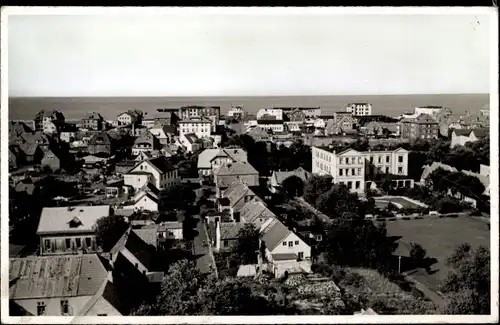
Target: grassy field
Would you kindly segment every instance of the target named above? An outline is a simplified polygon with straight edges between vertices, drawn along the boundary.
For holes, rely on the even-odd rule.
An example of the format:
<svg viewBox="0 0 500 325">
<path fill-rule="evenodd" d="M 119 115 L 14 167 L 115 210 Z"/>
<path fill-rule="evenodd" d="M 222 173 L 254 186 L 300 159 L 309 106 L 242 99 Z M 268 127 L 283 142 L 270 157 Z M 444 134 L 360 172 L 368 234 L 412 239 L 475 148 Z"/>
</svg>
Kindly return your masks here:
<svg viewBox="0 0 500 325">
<path fill-rule="evenodd" d="M 437 259 L 436 263 L 432 265 L 429 272 L 423 269 L 419 269 L 411 275 L 415 279 L 433 290 L 440 284 L 447 274 L 449 269 L 445 264 L 446 257 L 450 256 L 455 247 L 460 244 L 469 243 L 473 248 L 482 245 L 490 248 L 490 235 L 489 226 L 486 222 L 468 217 L 461 216 L 456 218 L 449 218 L 427 217 L 424 219 L 391 221 L 387 222 L 387 228 L 388 236 L 400 237 L 398 251 L 404 253 L 409 251 L 409 243 L 414 242 L 420 244 L 427 252 L 427 257 Z"/>
</svg>

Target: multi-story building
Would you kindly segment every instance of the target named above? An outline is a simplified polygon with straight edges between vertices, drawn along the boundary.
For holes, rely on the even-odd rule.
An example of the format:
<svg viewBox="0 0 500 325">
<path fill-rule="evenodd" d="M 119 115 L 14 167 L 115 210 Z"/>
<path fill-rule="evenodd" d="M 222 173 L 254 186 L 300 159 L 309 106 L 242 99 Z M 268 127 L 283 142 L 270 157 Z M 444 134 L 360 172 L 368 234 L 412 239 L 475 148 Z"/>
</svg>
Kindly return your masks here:
<svg viewBox="0 0 500 325">
<path fill-rule="evenodd" d="M 361 193 L 365 192 L 366 183 L 380 174 L 389 174 L 401 176 L 407 175 L 408 171 L 408 151 L 402 148 L 397 149 L 393 151 L 372 151 L 360 152 L 353 149 L 348 149 L 338 153 L 332 150 L 326 148 L 312 147 L 312 174 L 329 175 L 333 177 L 335 183 L 345 184 L 351 191 Z"/>
<path fill-rule="evenodd" d="M 179 122 L 179 127 L 178 129 L 179 133 L 179 137 L 182 143 L 182 138 L 187 134 L 195 134 L 199 138 L 210 137 L 211 133 L 211 121 L 204 117 L 195 118 L 185 119 Z"/>
<path fill-rule="evenodd" d="M 103 205 L 99 206 L 84 206 L 62 207 L 47 207 L 43 208 L 38 226 L 37 233 L 40 239 L 40 255 L 56 255 L 79 252 L 84 252 L 89 253 L 97 251 L 94 225 L 97 220 L 102 217 L 108 217 L 111 213 L 110 205 Z"/>
<path fill-rule="evenodd" d="M 468 142 L 474 142 L 482 139 L 488 136 L 490 130 L 486 128 L 479 128 L 477 129 L 455 129 L 452 133 L 451 141 L 450 146 L 452 148 L 457 145 L 464 146 Z"/>
<path fill-rule="evenodd" d="M 289 115 L 293 112 L 300 111 L 305 117 L 310 118 L 315 118 L 321 116 L 321 108 L 319 107 L 274 107 L 274 109 L 278 109 L 282 110 L 285 114 Z"/>
<path fill-rule="evenodd" d="M 132 147 L 132 154 L 135 155 L 139 155 L 139 153 L 144 152 L 150 152 L 161 149 L 161 144 L 158 138 L 151 133 L 149 132 L 144 132 L 143 134 L 136 139 Z"/>
<path fill-rule="evenodd" d="M 115 149 L 115 142 L 111 136 L 107 133 L 103 131 L 93 134 L 93 135 L 88 142 L 88 150 L 90 154 L 103 153 L 112 154 Z"/>
<path fill-rule="evenodd" d="M 227 115 L 230 117 L 232 117 L 237 119 L 241 119 L 247 115 L 247 113 L 242 105 L 232 105 L 230 110 L 229 110 Z"/>
<path fill-rule="evenodd" d="M 427 114 L 421 114 L 414 118 L 405 118 L 401 120 L 401 124 L 400 133 L 402 138 L 413 139 L 434 139 L 438 138 L 440 126 L 438 122 L 431 116 Z"/>
<path fill-rule="evenodd" d="M 211 121 L 211 127 L 214 132 L 220 118 L 220 106 L 202 106 L 192 105 L 190 106 L 186 106 L 179 108 L 179 115 L 180 119 L 185 120 L 205 118 Z"/>
<path fill-rule="evenodd" d="M 333 119 L 328 121 L 325 127 L 325 135 L 340 134 L 349 134 L 356 133 L 357 123 L 356 119 L 348 112 L 335 112 Z"/>
<path fill-rule="evenodd" d="M 119 125 L 128 125 L 137 123 L 142 121 L 142 111 L 136 110 L 129 110 L 126 112 L 124 112 L 118 115 L 117 119 Z"/>
<path fill-rule="evenodd" d="M 346 112 L 348 112 L 355 116 L 363 116 L 372 115 L 372 104 L 366 103 L 349 103 L 346 107 Z"/>
<path fill-rule="evenodd" d="M 178 173 L 178 167 L 171 162 L 167 157 L 160 156 L 158 157 L 141 161 L 128 172 L 124 176 L 124 184 L 131 186 L 135 189 L 141 189 L 150 182 L 160 190 L 173 186 L 180 183 L 180 177 Z"/>
<path fill-rule="evenodd" d="M 99 113 L 95 112 L 91 112 L 86 114 L 86 115 L 82 120 L 82 127 L 86 129 L 93 130 L 102 130 L 104 125 L 104 120 L 102 116 Z"/>
</svg>

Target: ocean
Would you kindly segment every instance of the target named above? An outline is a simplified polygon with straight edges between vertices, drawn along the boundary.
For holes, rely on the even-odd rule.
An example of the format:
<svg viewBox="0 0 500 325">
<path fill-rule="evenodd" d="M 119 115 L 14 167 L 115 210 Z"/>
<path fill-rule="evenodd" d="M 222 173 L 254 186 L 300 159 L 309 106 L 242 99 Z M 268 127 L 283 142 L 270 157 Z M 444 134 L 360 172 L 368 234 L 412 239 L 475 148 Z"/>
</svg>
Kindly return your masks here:
<svg viewBox="0 0 500 325">
<path fill-rule="evenodd" d="M 454 115 L 461 115 L 468 111 L 472 113 L 477 112 L 489 103 L 489 94 L 434 94 L 432 95 L 369 95 L 315 96 L 247 97 L 84 97 L 23 97 L 9 98 L 9 119 L 33 119 L 39 110 L 58 110 L 64 113 L 67 120 L 77 120 L 82 118 L 86 112 L 94 111 L 98 112 L 107 120 L 115 119 L 118 114 L 129 109 L 139 109 L 145 112 L 152 112 L 159 108 L 177 108 L 187 105 L 212 105 L 221 107 L 221 114 L 225 114 L 230 109 L 231 105 L 243 105 L 247 112 L 254 114 L 261 108 L 269 108 L 275 106 L 297 106 L 322 107 L 322 115 L 331 115 L 337 111 L 343 111 L 347 104 L 353 102 L 366 102 L 372 104 L 372 114 L 381 115 L 396 116 L 408 111 L 412 111 L 414 106 L 424 106 L 429 105 L 450 107 Z"/>
</svg>

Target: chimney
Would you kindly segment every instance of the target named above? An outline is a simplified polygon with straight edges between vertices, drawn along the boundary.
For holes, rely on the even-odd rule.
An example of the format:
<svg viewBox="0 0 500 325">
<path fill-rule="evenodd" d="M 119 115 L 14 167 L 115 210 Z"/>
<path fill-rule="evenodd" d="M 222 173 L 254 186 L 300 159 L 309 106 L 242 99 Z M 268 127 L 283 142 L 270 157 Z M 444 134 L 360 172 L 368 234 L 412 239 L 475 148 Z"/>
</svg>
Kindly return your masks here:
<svg viewBox="0 0 500 325">
<path fill-rule="evenodd" d="M 217 251 L 221 250 L 220 249 L 220 243 L 221 239 L 220 230 L 220 223 L 217 219 L 216 224 L 216 233 L 215 246 Z"/>
</svg>

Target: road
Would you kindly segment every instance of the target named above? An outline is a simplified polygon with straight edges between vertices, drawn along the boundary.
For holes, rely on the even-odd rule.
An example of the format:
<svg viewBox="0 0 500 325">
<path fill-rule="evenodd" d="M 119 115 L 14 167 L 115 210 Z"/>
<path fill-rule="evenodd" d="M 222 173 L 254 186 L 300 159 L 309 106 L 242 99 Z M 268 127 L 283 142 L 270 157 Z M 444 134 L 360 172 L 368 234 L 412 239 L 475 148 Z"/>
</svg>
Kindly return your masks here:
<svg viewBox="0 0 500 325">
<path fill-rule="evenodd" d="M 208 236 L 206 226 L 204 222 L 199 221 L 196 227 L 197 235 L 193 241 L 193 254 L 198 257 L 196 261 L 197 268 L 203 273 L 215 272 L 216 276 L 218 275 L 214 258 L 212 250 Z"/>
</svg>

